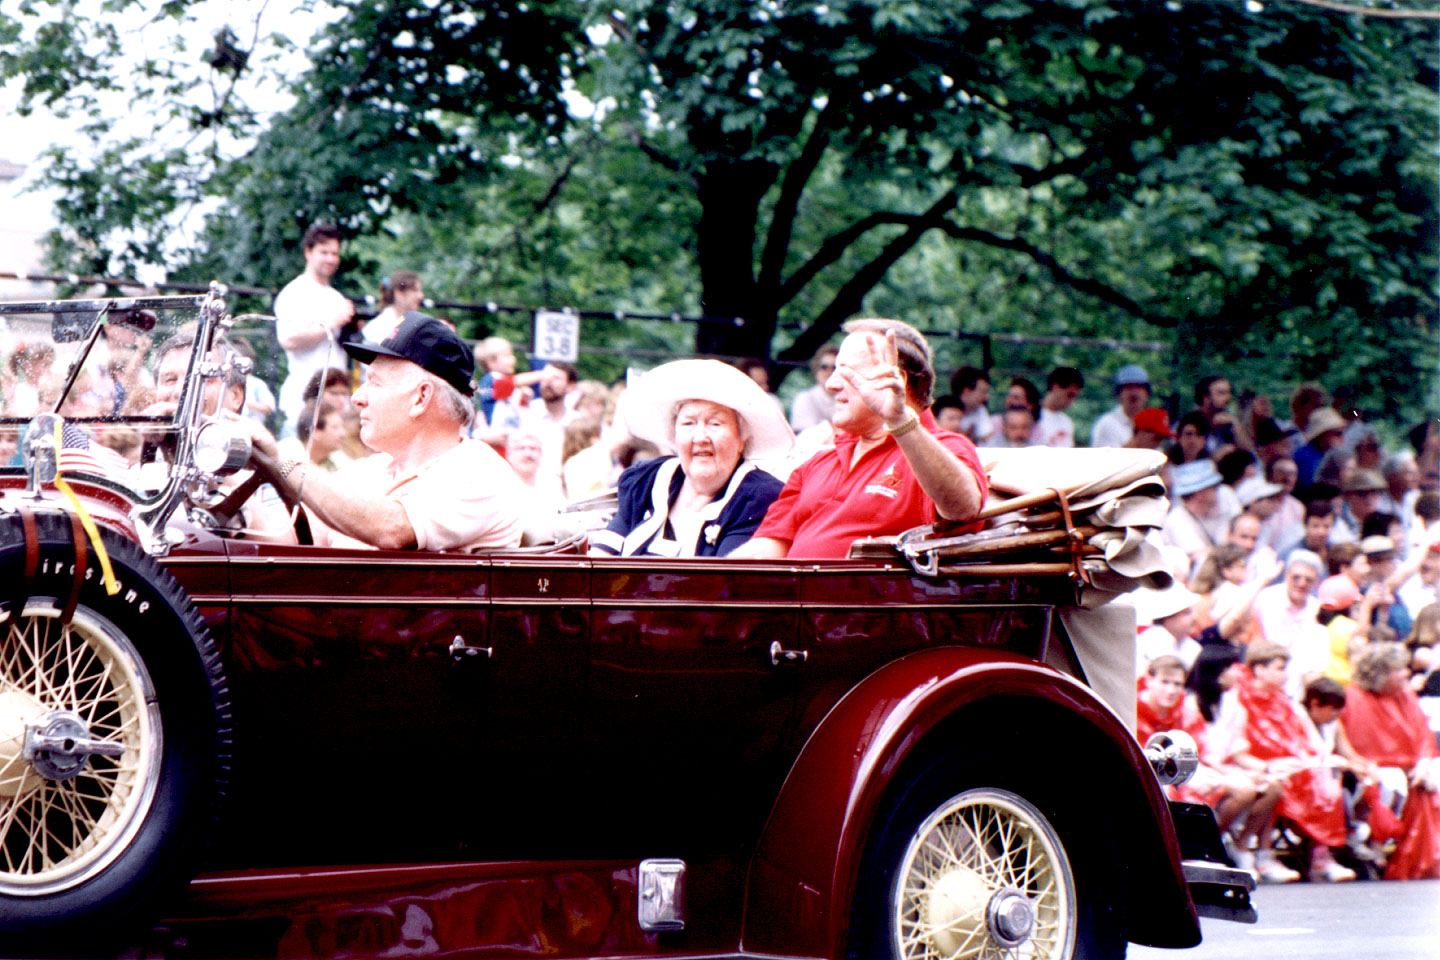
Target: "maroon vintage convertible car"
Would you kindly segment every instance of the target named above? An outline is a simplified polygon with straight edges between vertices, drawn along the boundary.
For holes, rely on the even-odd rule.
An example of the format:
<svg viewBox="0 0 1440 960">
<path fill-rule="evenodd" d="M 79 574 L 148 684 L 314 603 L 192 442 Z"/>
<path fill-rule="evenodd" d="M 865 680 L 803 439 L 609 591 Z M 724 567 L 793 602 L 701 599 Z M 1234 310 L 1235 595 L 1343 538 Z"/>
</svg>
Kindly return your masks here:
<svg viewBox="0 0 1440 960">
<path fill-rule="evenodd" d="M 1208 810 L 1167 803 L 1160 787 L 1194 767 L 1183 733 L 1142 749 L 1133 739 L 1133 613 L 1110 597 L 1157 578 L 1144 534 L 1164 505 L 1149 460 L 1107 451 L 1042 468 L 1022 458 L 995 465 L 990 528 L 964 537 L 929 528 L 856 546 L 851 559 L 821 563 L 590 558 L 566 542 L 479 555 L 337 550 L 260 541 L 235 528 L 248 450 L 211 410 L 206 386 L 244 373 L 243 361 L 209 346 L 232 321 L 217 287 L 207 296 L 0 304 L 11 368 L 0 421 L 0 705 L 0 954 L 136 949 L 183 956 L 924 957 L 1118 957 L 1128 941 L 1183 948 L 1199 941 L 1198 914 L 1252 921 L 1250 876 L 1226 866 Z M 183 344 L 178 410 L 142 405 L 162 350 Z M 109 449 L 139 449 L 122 464 Z"/>
</svg>

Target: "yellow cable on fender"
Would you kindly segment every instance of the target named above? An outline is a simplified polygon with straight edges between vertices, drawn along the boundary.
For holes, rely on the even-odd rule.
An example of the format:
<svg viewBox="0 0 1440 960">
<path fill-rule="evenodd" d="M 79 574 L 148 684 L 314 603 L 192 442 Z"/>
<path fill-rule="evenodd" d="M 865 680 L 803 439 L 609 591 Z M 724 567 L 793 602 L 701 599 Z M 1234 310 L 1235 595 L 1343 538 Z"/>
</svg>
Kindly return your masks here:
<svg viewBox="0 0 1440 960">
<path fill-rule="evenodd" d="M 58 455 L 62 445 L 62 425 L 58 420 L 55 424 L 55 444 L 57 455 L 57 470 L 54 483 L 57 489 L 66 496 L 80 520 L 100 563 L 106 594 L 112 596 L 118 593 L 120 588 L 114 577 L 113 570 L 105 547 L 96 526 L 78 496 L 63 478 L 58 467 Z"/>
</svg>

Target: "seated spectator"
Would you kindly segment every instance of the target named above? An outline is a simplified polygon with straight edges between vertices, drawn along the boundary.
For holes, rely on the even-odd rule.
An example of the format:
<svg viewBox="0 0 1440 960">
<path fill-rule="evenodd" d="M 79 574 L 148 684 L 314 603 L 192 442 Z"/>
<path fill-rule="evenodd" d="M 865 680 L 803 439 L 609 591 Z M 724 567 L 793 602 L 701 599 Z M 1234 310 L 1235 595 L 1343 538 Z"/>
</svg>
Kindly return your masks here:
<svg viewBox="0 0 1440 960">
<path fill-rule="evenodd" d="M 996 416 L 999 429 L 984 446 L 994 448 L 1021 448 L 1033 445 L 1035 422 L 1034 416 L 1027 407 L 1010 407 Z"/>
<path fill-rule="evenodd" d="M 961 366 L 950 379 L 952 394 L 960 401 L 963 411 L 959 429 L 951 431 L 965 436 L 978 445 L 988 442 L 995 430 L 987 405 L 989 397 L 990 380 L 984 371 L 972 366 Z"/>
<path fill-rule="evenodd" d="M 1075 433 L 1073 421 L 1064 411 L 1074 404 L 1084 386 L 1084 377 L 1076 368 L 1063 366 L 1053 369 L 1047 379 L 1047 392 L 1040 405 L 1035 442 L 1040 445 L 1055 447 L 1075 447 Z"/>
<path fill-rule="evenodd" d="M 533 433 L 522 430 L 514 430 L 510 435 L 510 440 L 505 449 L 505 457 L 523 485 L 538 491 L 540 488 L 537 482 L 542 446 L 539 438 Z M 555 507 L 559 507 L 560 497 L 553 497 Z M 546 491 L 547 496 L 554 491 Z"/>
<path fill-rule="evenodd" d="M 1289 650 L 1297 637 L 1318 630 L 1317 619 L 1318 601 L 1312 594 L 1324 573 L 1320 559 L 1307 551 L 1294 551 L 1286 562 L 1283 581 L 1279 584 L 1265 587 L 1257 595 L 1253 610 L 1252 627 L 1248 632 L 1251 642 L 1264 640 Z"/>
<path fill-rule="evenodd" d="M 591 535 L 591 552 L 598 555 L 726 556 L 751 538 L 781 489 L 781 481 L 755 466 L 752 460 L 784 456 L 795 440 L 783 417 L 757 384 L 732 366 L 711 360 L 682 360 L 663 365 L 645 374 L 627 393 L 627 421 L 633 435 L 673 451 L 674 456 L 639 463 L 621 474 L 618 490 L 619 506 L 607 529 Z"/>
<path fill-rule="evenodd" d="M 1329 535 L 1333 525 L 1333 502 L 1323 498 L 1309 502 L 1305 506 L 1304 530 L 1300 543 L 1282 552 L 1282 559 L 1287 559 L 1294 550 L 1301 549 L 1314 553 L 1325 563 L 1326 576 L 1333 572 L 1329 555 Z"/>
<path fill-rule="evenodd" d="M 1305 443 L 1294 451 L 1294 458 L 1298 469 L 1300 486 L 1305 487 L 1316 481 L 1317 470 L 1324 455 L 1341 444 L 1346 422 L 1329 406 L 1313 410 L 1304 429 Z"/>
<path fill-rule="evenodd" d="M 1234 690 L 1225 695 L 1216 727 L 1216 757 L 1263 776 L 1265 783 L 1278 779 L 1283 787 L 1276 814 L 1293 824 L 1311 846 L 1310 879 L 1331 882 L 1355 879 L 1355 874 L 1334 861 L 1330 849 L 1344 846 L 1348 838 L 1339 783 L 1324 765 L 1327 749 L 1307 715 L 1285 692 L 1289 655 L 1284 647 L 1263 641 L 1252 643 L 1245 653 L 1246 670 L 1240 673 Z M 1241 836 L 1241 850 L 1252 837 L 1256 846 L 1255 870 L 1261 882 L 1291 882 L 1300 876 L 1274 859 L 1271 823 L 1250 823 L 1248 818 Z"/>
<path fill-rule="evenodd" d="M 1128 364 L 1118 370 L 1114 379 L 1114 391 L 1118 401 L 1117 405 L 1097 420 L 1092 430 L 1091 447 L 1123 447 L 1130 441 L 1133 435 L 1135 417 L 1149 403 L 1151 395 L 1151 385 L 1145 370 L 1138 365 Z"/>
<path fill-rule="evenodd" d="M 1235 544 L 1227 543 L 1211 548 L 1198 566 L 1189 583 L 1190 589 L 1200 597 L 1196 607 L 1197 630 L 1201 630 L 1216 623 L 1232 610 L 1236 599 L 1246 581 L 1249 552 Z"/>
<path fill-rule="evenodd" d="M 613 465 L 609 447 L 602 439 L 602 425 L 600 420 L 588 416 L 573 421 L 565 426 L 562 453 L 562 487 L 566 499 L 571 501 L 588 499 L 602 493 L 607 489 Z"/>
<path fill-rule="evenodd" d="M 1150 662 L 1141 683 L 1137 701 L 1136 738 L 1143 746 L 1155 733 L 1178 729 L 1190 735 L 1197 745 L 1200 763 L 1193 778 L 1182 786 L 1164 788 L 1168 798 L 1184 802 L 1200 803 L 1213 808 L 1217 824 L 1237 867 L 1255 872 L 1255 854 L 1248 849 L 1236 849 L 1231 841 L 1229 829 L 1242 815 L 1259 823 L 1273 823 L 1282 785 L 1279 780 L 1266 780 L 1263 776 L 1229 764 L 1215 762 L 1208 744 L 1208 725 L 1195 704 L 1185 694 L 1186 668 L 1180 660 L 1171 656 L 1160 656 Z"/>
<path fill-rule="evenodd" d="M 345 437 L 345 425 L 339 410 L 333 404 L 317 397 L 306 401 L 296 422 L 296 435 L 278 442 L 282 458 L 309 462 L 329 472 L 334 472 L 352 460 L 341 450 Z"/>
<path fill-rule="evenodd" d="M 378 344 L 391 335 L 407 312 L 420 310 L 424 300 L 423 286 L 419 275 L 409 270 L 397 270 L 381 280 L 380 295 L 381 311 L 364 325 L 360 335 L 371 344 Z"/>
<path fill-rule="evenodd" d="M 513 471 L 484 443 L 461 436 L 474 417 L 471 353 L 460 338 L 434 318 L 411 312 L 384 343 L 346 342 L 343 349 L 369 367 L 367 379 L 353 398 L 362 415 L 361 439 L 378 452 L 331 475 L 290 460 L 280 464 L 277 479 L 325 525 L 316 531 L 317 543 L 334 546 L 467 551 L 519 545 L 524 501 Z M 253 421 L 250 427 L 256 449 L 272 458 L 280 457 L 273 438 Z"/>
<path fill-rule="evenodd" d="M 1357 469 L 1341 485 L 1343 504 L 1339 511 L 1331 537 L 1331 543 L 1358 541 L 1363 537 L 1363 526 L 1366 519 L 1377 512 L 1381 497 L 1388 489 L 1382 477 L 1376 471 Z"/>
<path fill-rule="evenodd" d="M 791 404 L 790 425 L 796 434 L 822 422 L 830 420 L 834 413 L 834 399 L 825 386 L 834 371 L 838 348 L 832 344 L 820 348 L 810 360 L 810 370 L 814 379 L 814 384 L 794 397 Z"/>
<path fill-rule="evenodd" d="M 1174 434 L 1170 427 L 1166 411 L 1160 408 L 1144 408 L 1134 416 L 1132 437 L 1123 446 L 1132 448 L 1160 450 L 1166 440 L 1173 439 Z"/>
<path fill-rule="evenodd" d="M 737 551 L 737 556 L 822 558 L 847 556 L 851 544 L 862 537 L 894 535 L 941 518 L 961 522 L 972 520 L 982 509 L 989 483 L 973 444 L 962 436 L 940 432 L 928 410 L 934 376 L 929 347 L 920 332 L 898 321 L 867 319 L 848 323 L 834 374 L 825 386 L 836 396 L 835 426 L 838 432 L 834 449 L 820 452 L 795 470 L 752 541 Z"/>
<path fill-rule="evenodd" d="M 1402 570 L 1408 570 L 1412 563 L 1416 568 L 1414 574 L 1403 580 L 1396 592 L 1397 599 L 1403 603 L 1413 622 L 1421 610 L 1440 601 L 1440 554 L 1439 545 L 1418 549 Z"/>
<path fill-rule="evenodd" d="M 1039 442 L 1038 426 L 1040 411 L 1040 396 L 1038 387 L 1026 377 L 1016 376 L 1011 379 L 1004 398 L 1002 411 L 992 416 L 993 431 L 990 445 L 1007 447 L 1032 445 Z M 1009 411 L 1023 409 L 1029 413 L 1031 422 L 1031 433 L 1024 444 L 1016 444 L 1013 437 L 1005 437 L 1004 430 L 1005 414 Z"/>
<path fill-rule="evenodd" d="M 516 356 L 509 340 L 498 336 L 491 336 L 480 341 L 474 346 L 473 355 L 475 367 L 483 372 L 477 383 L 476 400 L 477 408 L 484 417 L 485 431 L 476 435 L 498 449 L 504 448 L 509 431 L 518 428 L 521 422 L 520 406 L 516 401 L 529 396 L 529 388 L 539 383 L 545 376 L 545 369 L 516 373 Z"/>
<path fill-rule="evenodd" d="M 359 439 L 359 413 L 352 402 L 352 384 L 350 374 L 338 368 L 330 367 L 316 372 L 304 386 L 302 393 L 302 404 L 321 397 L 339 411 L 345 430 L 345 437 L 340 448 L 345 456 L 353 460 L 362 458 L 372 453 Z M 296 424 L 289 424 L 293 430 Z"/>
<path fill-rule="evenodd" d="M 1235 489 L 1236 497 L 1243 512 L 1240 516 L 1252 517 L 1257 521 L 1256 544 L 1273 548 L 1277 545 L 1272 540 L 1273 533 L 1268 525 L 1270 520 L 1275 517 L 1283 504 L 1284 488 L 1259 476 L 1251 476 L 1240 482 Z"/>
<path fill-rule="evenodd" d="M 1306 443 L 1311 417 L 1315 412 L 1329 406 L 1330 398 L 1323 386 L 1317 383 L 1307 382 L 1301 384 L 1293 391 L 1289 402 L 1292 418 L 1291 422 L 1282 422 L 1278 424 L 1286 434 L 1292 455 Z"/>
<path fill-rule="evenodd" d="M 1404 543 L 1408 546 L 1415 515 L 1415 506 L 1419 496 L 1419 484 L 1420 472 L 1413 453 L 1407 450 L 1388 456 L 1382 466 L 1381 472 L 1387 485 L 1387 492 L 1381 496 L 1377 505 L 1377 511 L 1387 512 L 1399 518 L 1404 530 Z"/>
<path fill-rule="evenodd" d="M 1197 565 L 1217 542 L 1209 529 L 1217 508 L 1215 489 L 1221 484 L 1221 478 L 1212 461 L 1202 459 L 1176 467 L 1173 471 L 1171 493 L 1176 501 L 1168 513 L 1161 530 L 1162 542 L 1178 547 L 1189 557 L 1193 565 Z"/>
<path fill-rule="evenodd" d="M 1226 532 L 1225 542 L 1239 547 L 1246 551 L 1247 556 L 1254 553 L 1256 549 L 1261 529 L 1261 522 L 1254 514 L 1246 513 L 1241 513 L 1232 517 Z"/>
<path fill-rule="evenodd" d="M 957 397 L 946 395 L 936 399 L 931 409 L 933 415 L 940 429 L 954 433 L 964 433 L 964 409 Z"/>
<path fill-rule="evenodd" d="M 1207 438 L 1207 452 L 1218 460 L 1235 446 L 1236 440 L 1233 415 L 1229 412 L 1234 397 L 1231 382 L 1225 376 L 1211 375 L 1201 378 L 1195 385 L 1193 393 L 1196 406 L 1210 423 L 1210 432 Z"/>
<path fill-rule="evenodd" d="M 1178 465 L 1208 459 L 1206 448 L 1206 441 L 1210 428 L 1210 422 L 1199 410 L 1186 413 L 1175 425 L 1174 441 L 1168 453 L 1171 464 Z"/>
<path fill-rule="evenodd" d="M 1145 676 L 1150 663 L 1158 657 L 1175 657 L 1187 671 L 1195 661 L 1201 647 L 1192 636 L 1195 623 L 1194 609 L 1200 598 L 1177 580 L 1163 590 L 1141 589 L 1133 593 L 1138 625 L 1143 625 L 1136 639 L 1137 677 Z"/>
<path fill-rule="evenodd" d="M 1375 815 L 1372 806 L 1379 803 L 1378 780 L 1381 768 L 1359 754 L 1350 743 L 1343 726 L 1337 721 L 1347 700 L 1345 687 L 1333 678 L 1321 676 L 1306 684 L 1302 698 L 1303 708 L 1329 751 L 1326 759 L 1341 776 L 1342 793 L 1348 833 L 1347 846 L 1352 856 L 1359 860 L 1383 864 L 1383 843 L 1374 847 L 1366 842 L 1371 838 L 1371 822 L 1380 825 L 1382 818 Z M 1399 826 L 1394 814 L 1385 809 L 1383 819 L 1387 831 Z M 1396 829 L 1386 840 L 1399 835 Z"/>
<path fill-rule="evenodd" d="M 1342 574 L 1350 578 L 1357 588 L 1362 588 L 1370 582 L 1371 572 L 1368 559 L 1357 542 L 1333 544 L 1329 551 L 1328 568 L 1329 576 Z"/>
<path fill-rule="evenodd" d="M 1400 813 L 1403 834 L 1395 851 L 1389 856 L 1384 879 L 1431 879 L 1440 877 L 1440 777 L 1440 764 L 1435 736 L 1409 685 L 1409 657 L 1399 644 L 1383 644 L 1367 650 L 1355 664 L 1354 684 L 1349 689 L 1340 721 L 1352 746 L 1361 756 L 1380 766 L 1381 801 Z"/>
<path fill-rule="evenodd" d="M 1380 473 L 1383 463 L 1383 451 L 1378 435 L 1373 426 L 1357 419 L 1349 425 L 1342 437 L 1343 444 L 1355 456 L 1357 469 L 1369 470 Z"/>
<path fill-rule="evenodd" d="M 1367 643 L 1367 634 L 1359 624 L 1369 624 L 1372 602 L 1355 585 L 1351 579 L 1343 575 L 1330 576 L 1320 584 L 1317 597 L 1319 604 L 1316 621 L 1326 629 L 1327 640 L 1325 661 L 1318 671 L 1344 686 L 1351 681 L 1351 663 Z M 1302 678 L 1308 684 L 1316 676 L 1308 675 Z"/>
<path fill-rule="evenodd" d="M 1422 491 L 1416 499 L 1414 510 L 1414 519 L 1409 540 L 1412 551 L 1434 543 L 1440 536 L 1440 494 L 1435 491 Z"/>
<path fill-rule="evenodd" d="M 1298 472 L 1292 459 L 1287 455 L 1271 460 L 1265 472 L 1266 479 L 1281 488 L 1279 507 L 1266 523 L 1261 537 L 1280 553 L 1286 552 L 1303 538 L 1306 512 L 1306 505 L 1294 495 L 1298 480 Z"/>
<path fill-rule="evenodd" d="M 1278 459 L 1283 458 L 1292 462 L 1291 449 L 1285 434 L 1273 419 L 1267 417 L 1257 421 L 1255 425 L 1255 455 L 1267 469 Z"/>
<path fill-rule="evenodd" d="M 783 401 L 770 389 L 770 367 L 764 360 L 757 358 L 748 358 L 739 362 L 738 367 L 748 376 L 756 382 L 777 407 L 783 417 L 785 413 Z"/>
</svg>

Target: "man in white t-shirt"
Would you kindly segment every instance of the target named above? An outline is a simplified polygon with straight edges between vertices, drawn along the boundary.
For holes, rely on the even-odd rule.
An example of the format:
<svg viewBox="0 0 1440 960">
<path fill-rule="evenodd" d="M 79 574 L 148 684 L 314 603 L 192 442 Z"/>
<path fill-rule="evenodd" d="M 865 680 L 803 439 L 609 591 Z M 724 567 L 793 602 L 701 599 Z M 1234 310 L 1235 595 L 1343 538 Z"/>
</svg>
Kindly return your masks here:
<svg viewBox="0 0 1440 960">
<path fill-rule="evenodd" d="M 367 379 L 352 398 L 360 413 L 362 442 L 379 453 L 352 463 L 332 474 L 289 459 L 279 465 L 277 482 L 286 485 L 323 524 L 316 532 L 317 544 L 355 548 L 468 551 L 518 546 L 527 502 L 514 471 L 485 442 L 461 436 L 474 417 L 472 353 L 454 332 L 432 317 L 410 311 L 391 335 L 379 344 L 345 343 L 346 353 L 369 366 Z M 256 449 L 272 458 L 279 456 L 273 438 L 257 425 L 251 428 Z"/>
<path fill-rule="evenodd" d="M 338 228 L 328 224 L 314 224 L 307 230 L 302 244 L 305 262 L 305 271 L 285 286 L 277 296 L 274 304 L 277 338 L 287 357 L 287 376 L 280 389 L 279 406 L 285 417 L 284 435 L 292 434 L 303 403 L 304 386 L 315 373 L 329 366 L 345 367 L 337 339 L 339 332 L 354 318 L 354 303 L 329 285 L 340 263 L 341 237 Z"/>
<path fill-rule="evenodd" d="M 1124 447 L 1133 436 L 1135 416 L 1148 404 L 1151 394 L 1150 382 L 1144 369 L 1131 363 L 1120 368 L 1115 377 L 1115 394 L 1119 402 L 1117 406 L 1099 418 L 1094 425 L 1091 438 L 1091 447 Z"/>
<path fill-rule="evenodd" d="M 1073 421 L 1064 411 L 1074 403 L 1084 386 L 1084 376 L 1074 367 L 1056 367 L 1047 377 L 1047 393 L 1041 404 L 1035 440 L 1038 444 L 1050 447 L 1073 447 L 1075 443 L 1075 433 Z"/>
</svg>

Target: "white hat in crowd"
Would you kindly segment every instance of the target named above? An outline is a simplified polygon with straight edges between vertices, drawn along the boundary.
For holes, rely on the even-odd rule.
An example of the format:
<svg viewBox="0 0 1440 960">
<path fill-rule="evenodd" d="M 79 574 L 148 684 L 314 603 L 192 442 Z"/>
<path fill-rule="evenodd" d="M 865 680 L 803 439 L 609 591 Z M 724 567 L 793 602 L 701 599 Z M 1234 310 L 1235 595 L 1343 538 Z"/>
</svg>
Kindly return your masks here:
<svg viewBox="0 0 1440 960">
<path fill-rule="evenodd" d="M 1172 471 L 1173 485 L 1173 494 L 1178 497 L 1188 496 L 1222 483 L 1222 478 L 1213 461 L 1206 458 L 1177 465 Z"/>
<path fill-rule="evenodd" d="M 1199 601 L 1199 596 L 1191 591 L 1180 580 L 1174 580 L 1169 586 L 1163 589 L 1142 588 L 1134 591 L 1132 595 L 1138 624 L 1154 624 L 1168 617 L 1193 607 Z"/>
<path fill-rule="evenodd" d="M 720 361 L 704 359 L 688 359 L 666 363 L 647 372 L 626 392 L 626 422 L 631 434 L 670 452 L 674 449 L 674 421 L 680 405 L 688 400 L 705 400 L 734 410 L 741 423 L 742 434 L 748 437 L 744 455 L 752 460 L 783 457 L 793 447 L 794 435 L 778 404 L 749 376 L 734 367 Z"/>
<path fill-rule="evenodd" d="M 1282 493 L 1284 489 L 1281 485 L 1268 481 L 1260 476 L 1253 476 L 1246 479 L 1236 486 L 1235 491 L 1238 501 L 1242 507 L 1247 507 L 1256 502 Z"/>
</svg>

